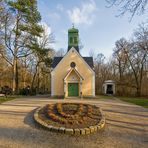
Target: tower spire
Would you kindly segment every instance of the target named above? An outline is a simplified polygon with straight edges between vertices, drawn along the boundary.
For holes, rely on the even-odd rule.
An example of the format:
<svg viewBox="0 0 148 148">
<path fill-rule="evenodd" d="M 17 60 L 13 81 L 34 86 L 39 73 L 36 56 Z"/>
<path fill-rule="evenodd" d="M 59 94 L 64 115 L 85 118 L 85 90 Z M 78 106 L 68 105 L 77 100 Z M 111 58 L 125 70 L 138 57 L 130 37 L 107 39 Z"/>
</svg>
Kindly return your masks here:
<svg viewBox="0 0 148 148">
<path fill-rule="evenodd" d="M 79 53 L 79 47 L 78 49 L 79 41 L 79 30 L 75 28 L 74 27 L 74 23 L 72 23 L 72 28 L 68 30 L 68 52 L 73 46 Z"/>
</svg>

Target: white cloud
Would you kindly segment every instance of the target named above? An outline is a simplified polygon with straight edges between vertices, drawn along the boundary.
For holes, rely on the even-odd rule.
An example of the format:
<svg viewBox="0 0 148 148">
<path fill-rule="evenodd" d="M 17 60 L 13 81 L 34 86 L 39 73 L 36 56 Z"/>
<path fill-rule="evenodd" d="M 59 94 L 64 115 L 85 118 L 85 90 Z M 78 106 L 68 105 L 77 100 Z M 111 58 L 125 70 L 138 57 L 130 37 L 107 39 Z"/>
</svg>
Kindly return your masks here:
<svg viewBox="0 0 148 148">
<path fill-rule="evenodd" d="M 61 30 L 61 32 L 65 35 L 67 35 L 67 30 Z"/>
<path fill-rule="evenodd" d="M 58 13 L 54 12 L 53 13 L 49 13 L 48 16 L 50 19 L 59 20 L 60 19 L 60 15 Z"/>
<path fill-rule="evenodd" d="M 39 24 L 41 24 L 47 34 L 51 34 L 52 33 L 52 29 L 51 28 L 46 22 L 42 22 Z"/>
<path fill-rule="evenodd" d="M 64 8 L 62 4 L 58 4 L 56 8 L 58 9 L 56 10 L 63 11 L 64 9 Z"/>
<path fill-rule="evenodd" d="M 51 39 L 53 37 L 54 38 L 54 36 L 52 36 L 53 34 L 52 35 L 53 31 L 52 31 L 52 28 L 46 22 L 43 21 L 42 22 L 40 22 L 40 25 L 42 25 L 43 29 L 44 29 L 44 31 L 42 35 L 42 37 L 38 37 L 38 41 L 39 43 L 42 43 L 45 36 L 47 37 L 51 35 Z M 46 45 L 46 48 L 54 48 L 54 42 L 52 42 L 49 37 L 49 43 Z M 51 41 L 51 42 L 50 42 Z"/>
<path fill-rule="evenodd" d="M 82 3 L 81 7 L 75 7 L 71 10 L 69 10 L 67 11 L 70 19 L 72 23 L 79 25 L 80 24 L 85 24 L 90 25 L 92 24 L 94 20 L 95 14 L 94 14 L 96 10 L 96 5 L 94 1 L 95 0 L 89 0 L 88 2 L 84 3 Z"/>
</svg>

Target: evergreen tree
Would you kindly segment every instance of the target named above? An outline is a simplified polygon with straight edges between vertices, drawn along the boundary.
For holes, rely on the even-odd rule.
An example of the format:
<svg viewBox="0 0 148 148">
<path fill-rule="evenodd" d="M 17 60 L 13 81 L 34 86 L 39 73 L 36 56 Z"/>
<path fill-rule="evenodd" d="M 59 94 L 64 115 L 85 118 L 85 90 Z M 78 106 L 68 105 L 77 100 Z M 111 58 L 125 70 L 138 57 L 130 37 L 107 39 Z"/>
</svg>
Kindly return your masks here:
<svg viewBox="0 0 148 148">
<path fill-rule="evenodd" d="M 7 4 L 6 11 L 7 12 L 5 17 L 4 38 L 4 43 L 6 47 L 7 53 L 9 52 L 9 56 L 11 53 L 12 60 L 10 60 L 10 63 L 12 63 L 13 69 L 13 92 L 17 94 L 18 92 L 18 59 L 22 57 L 27 56 L 34 52 L 34 51 L 39 49 L 38 48 L 37 37 L 40 37 L 42 32 L 43 32 L 42 26 L 38 24 L 41 20 L 41 17 L 39 12 L 37 9 L 37 1 L 35 0 L 9 0 L 5 3 Z"/>
</svg>

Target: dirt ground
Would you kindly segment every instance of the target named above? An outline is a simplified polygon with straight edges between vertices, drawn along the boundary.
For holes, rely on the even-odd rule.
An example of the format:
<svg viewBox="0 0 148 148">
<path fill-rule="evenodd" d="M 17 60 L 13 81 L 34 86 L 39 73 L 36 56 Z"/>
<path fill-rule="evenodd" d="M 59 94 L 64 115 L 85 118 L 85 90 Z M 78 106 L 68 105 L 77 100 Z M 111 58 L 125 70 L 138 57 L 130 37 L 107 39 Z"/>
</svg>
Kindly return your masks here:
<svg viewBox="0 0 148 148">
<path fill-rule="evenodd" d="M 60 99 L 52 99 L 47 97 L 43 97 L 37 96 L 39 97 L 32 97 L 16 99 L 8 102 L 6 102 L 0 105 L 0 148 L 148 148 L 148 109 L 138 106 L 125 103 L 116 99 L 111 100 L 107 99 L 91 100 L 68 99 L 64 100 Z M 78 137 L 71 136 L 54 133 L 44 130 L 34 123 L 33 117 L 33 113 L 36 108 L 45 104 L 49 103 L 53 103 L 55 102 L 82 102 L 87 103 L 94 104 L 101 107 L 105 115 L 106 119 L 106 125 L 104 130 L 100 132 L 88 136 Z"/>
</svg>

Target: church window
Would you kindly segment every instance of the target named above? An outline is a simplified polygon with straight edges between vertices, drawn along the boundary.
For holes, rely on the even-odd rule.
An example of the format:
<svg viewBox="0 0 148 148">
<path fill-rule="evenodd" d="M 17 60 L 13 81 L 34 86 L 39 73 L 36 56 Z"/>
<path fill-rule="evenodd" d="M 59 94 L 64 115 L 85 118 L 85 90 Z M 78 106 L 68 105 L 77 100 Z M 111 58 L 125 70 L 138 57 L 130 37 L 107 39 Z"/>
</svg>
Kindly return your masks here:
<svg viewBox="0 0 148 148">
<path fill-rule="evenodd" d="M 73 68 L 76 66 L 75 62 L 71 62 L 70 66 Z"/>
<path fill-rule="evenodd" d="M 77 37 L 74 37 L 74 43 L 77 44 Z"/>
<path fill-rule="evenodd" d="M 70 43 L 73 43 L 73 39 L 74 38 L 70 37 Z"/>
</svg>

